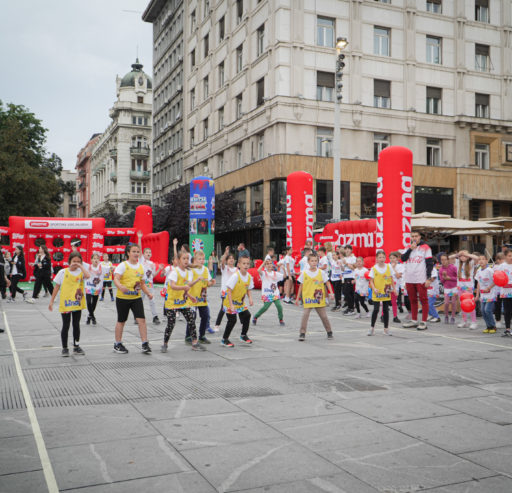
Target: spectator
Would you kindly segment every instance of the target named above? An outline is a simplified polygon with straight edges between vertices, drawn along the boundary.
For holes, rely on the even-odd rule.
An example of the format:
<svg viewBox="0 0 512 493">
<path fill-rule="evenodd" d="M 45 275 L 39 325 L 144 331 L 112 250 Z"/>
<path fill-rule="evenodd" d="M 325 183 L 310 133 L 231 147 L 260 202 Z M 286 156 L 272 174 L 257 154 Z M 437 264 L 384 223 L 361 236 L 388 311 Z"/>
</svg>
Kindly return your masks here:
<svg viewBox="0 0 512 493">
<path fill-rule="evenodd" d="M 250 254 L 248 250 L 246 248 L 244 243 L 240 243 L 237 248 L 237 262 L 240 258 L 245 257 L 249 257 L 250 259 Z"/>
</svg>

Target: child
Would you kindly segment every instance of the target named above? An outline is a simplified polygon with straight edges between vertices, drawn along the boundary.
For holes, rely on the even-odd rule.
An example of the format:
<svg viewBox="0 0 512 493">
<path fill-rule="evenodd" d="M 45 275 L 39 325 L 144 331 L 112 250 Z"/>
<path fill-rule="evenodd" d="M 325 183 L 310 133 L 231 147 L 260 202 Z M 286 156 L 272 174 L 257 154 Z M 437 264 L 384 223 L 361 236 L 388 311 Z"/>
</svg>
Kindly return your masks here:
<svg viewBox="0 0 512 493">
<path fill-rule="evenodd" d="M 271 305 L 274 304 L 278 313 L 279 325 L 284 326 L 285 324 L 283 318 L 283 311 L 280 299 L 279 291 L 277 284 L 283 277 L 282 273 L 275 271 L 271 258 L 268 258 L 262 263 L 258 269 L 262 283 L 261 294 L 263 303 L 263 307 L 259 310 L 253 318 L 252 322 L 255 326 L 258 318 L 266 312 Z"/>
<path fill-rule="evenodd" d="M 153 283 L 153 279 L 160 273 L 161 269 L 158 270 L 154 262 L 151 261 L 152 253 L 151 248 L 147 247 L 143 249 L 143 256 L 141 262 L 145 272 L 145 280 L 146 286 L 149 292 L 154 295 Z M 158 317 L 154 299 L 153 296 L 149 301 L 151 312 L 152 312 L 153 322 L 154 325 L 159 325 L 160 321 Z M 140 249 L 142 250 L 142 238 L 143 234 L 140 230 L 138 233 L 138 244 Z M 142 300 L 144 300 L 144 294 L 142 294 Z"/>
<path fill-rule="evenodd" d="M 389 259 L 391 267 L 393 271 L 393 278 L 395 285 L 397 288 L 397 293 L 393 292 L 391 294 L 391 302 L 393 314 L 393 323 L 402 323 L 398 317 L 398 308 L 399 304 L 402 311 L 401 304 L 401 294 L 400 283 L 405 269 L 404 264 L 398 262 L 400 258 L 400 253 L 395 251 L 389 254 Z"/>
<path fill-rule="evenodd" d="M 457 283 L 459 298 L 461 294 L 466 292 L 473 293 L 474 289 L 474 280 L 473 276 L 474 270 L 474 260 L 478 260 L 477 256 L 470 254 L 465 249 L 454 255 L 456 261 L 455 266 L 457 270 Z M 463 311 L 463 322 L 457 324 L 459 328 L 469 328 L 473 330 L 477 328 L 475 309 L 470 313 L 471 319 L 471 324 L 467 324 L 467 313 Z"/>
<path fill-rule="evenodd" d="M 86 301 L 88 313 L 86 324 L 88 325 L 92 322 L 93 326 L 97 324 L 94 314 L 98 299 L 103 287 L 103 281 L 104 277 L 109 271 L 109 267 L 103 267 L 100 263 L 100 255 L 96 252 L 92 254 L 89 270 L 90 275 L 85 284 Z"/>
<path fill-rule="evenodd" d="M 300 285 L 295 304 L 298 305 L 302 294 L 303 308 L 303 313 L 299 337 L 299 341 L 304 341 L 305 339 L 308 320 L 312 309 L 315 309 L 321 320 L 329 340 L 333 339 L 332 329 L 326 311 L 326 286 L 331 299 L 335 297 L 326 271 L 319 268 L 319 257 L 314 253 L 308 254 L 308 267 L 301 274 L 299 278 Z M 326 253 L 324 248 L 323 253 Z"/>
<path fill-rule="evenodd" d="M 251 292 L 254 286 L 252 277 L 248 272 L 250 261 L 249 256 L 239 256 L 238 267 L 238 272 L 231 276 L 226 285 L 226 296 L 223 302 L 223 307 L 226 312 L 228 321 L 222 338 L 221 345 L 232 349 L 234 345 L 229 339 L 230 334 L 236 323 L 236 314 L 238 313 L 239 318 L 242 325 L 242 330 L 240 340 L 246 344 L 252 344 L 252 340 L 247 335 L 250 323 L 250 313 L 244 301 L 246 294 L 249 301 L 249 305 L 253 307 L 253 302 Z"/>
<path fill-rule="evenodd" d="M 342 282 L 342 263 L 340 260 L 336 251 L 331 254 L 332 259 L 331 262 L 331 271 L 330 278 L 331 284 L 333 288 L 335 300 L 335 305 L 332 309 L 332 311 L 339 311 L 341 308 Z"/>
<path fill-rule="evenodd" d="M 207 298 L 207 288 L 212 286 L 216 283 L 211 277 L 209 270 L 205 266 L 205 255 L 203 251 L 196 251 L 193 258 L 194 263 L 197 267 L 192 267 L 192 279 L 193 283 L 189 293 L 191 299 L 195 299 L 197 301 L 191 303 L 191 306 L 196 308 L 199 313 L 200 321 L 198 342 L 202 344 L 210 344 L 210 341 L 205 337 L 206 330 L 209 325 L 210 317 L 210 313 Z M 188 333 L 187 337 L 191 337 Z"/>
<path fill-rule="evenodd" d="M 345 252 L 345 256 L 343 260 L 343 266 L 344 268 L 342 273 L 343 277 L 343 293 L 345 301 L 347 307 L 343 314 L 346 315 L 352 315 L 356 313 L 354 310 L 354 285 L 352 282 L 354 278 L 353 270 L 355 266 L 356 262 L 356 258 L 353 254 L 353 250 L 351 245 L 346 245 L 344 248 Z"/>
<path fill-rule="evenodd" d="M 508 279 L 508 283 L 500 289 L 500 296 L 502 301 L 504 312 L 505 329 L 503 337 L 511 337 L 512 302 L 512 251 L 507 251 L 504 262 L 497 267 L 497 270 L 506 272 Z"/>
<path fill-rule="evenodd" d="M 151 353 L 151 349 L 148 342 L 147 335 L 147 327 L 145 319 L 144 308 L 141 296 L 141 291 L 144 292 L 150 299 L 154 296 L 148 291 L 144 281 L 145 275 L 143 267 L 139 261 L 140 255 L 140 247 L 134 243 L 129 243 L 126 247 L 125 251 L 126 261 L 120 263 L 114 271 L 114 283 L 117 288 L 116 299 L 117 321 L 115 328 L 115 337 L 114 352 L 125 354 L 129 351 L 122 343 L 122 336 L 124 327 L 130 311 L 131 310 L 138 324 L 140 337 L 142 342 L 142 351 L 145 355 Z"/>
<path fill-rule="evenodd" d="M 59 271 L 54 280 L 55 285 L 49 304 L 49 310 L 53 312 L 53 304 L 59 290 L 61 290 L 59 309 L 63 323 L 61 332 L 62 352 L 63 357 L 69 357 L 68 340 L 68 334 L 71 321 L 73 326 L 73 354 L 82 355 L 86 353 L 79 347 L 80 333 L 80 325 L 81 311 L 85 309 L 84 286 L 84 279 L 88 279 L 90 275 L 83 265 L 80 253 L 76 252 L 72 252 L 69 257 L 68 262 L 69 266 Z"/>
<path fill-rule="evenodd" d="M 294 292 L 295 276 L 295 272 L 294 268 L 295 264 L 295 261 L 291 254 L 292 254 L 292 247 L 287 247 L 285 251 L 285 256 L 283 260 L 285 272 L 285 276 L 284 280 L 285 282 L 284 286 L 285 294 L 284 303 L 293 304 L 292 297 Z"/>
<path fill-rule="evenodd" d="M 364 267 L 364 261 L 363 257 L 357 257 L 354 272 L 355 301 L 355 306 L 357 313 L 355 318 L 361 318 L 360 306 L 365 310 L 367 318 L 370 316 L 368 307 L 365 302 L 366 297 L 368 296 L 369 288 L 369 281 L 365 276 L 368 271 L 368 269 Z"/>
<path fill-rule="evenodd" d="M 221 305 L 216 321 L 213 331 L 218 332 L 220 328 L 224 314 L 223 303 L 226 297 L 227 283 L 233 274 L 234 275 L 238 270 L 235 264 L 235 259 L 234 255 L 230 252 L 229 245 L 225 250 L 225 251 L 221 258 L 221 272 L 222 276 L 221 285 Z"/>
<path fill-rule="evenodd" d="M 167 319 L 167 324 L 164 336 L 164 342 L 161 348 L 161 352 L 167 352 L 169 340 L 173 331 L 175 325 L 177 312 L 181 312 L 187 323 L 187 330 L 189 331 L 192 342 L 192 350 L 204 350 L 204 348 L 198 343 L 194 315 L 191 309 L 189 300 L 196 303 L 198 300 L 190 295 L 190 291 L 193 286 L 199 282 L 202 278 L 197 278 L 194 282 L 192 272 L 188 269 L 189 263 L 189 256 L 187 251 L 181 251 L 176 255 L 178 264 L 170 273 L 168 277 L 165 304 Z"/>
<path fill-rule="evenodd" d="M 439 315 L 435 306 L 435 303 L 439 294 L 439 279 L 438 272 L 436 264 L 436 260 L 434 257 L 434 265 L 432 269 L 431 276 L 432 281 L 427 289 L 427 294 L 429 302 L 429 316 L 428 321 L 435 323 L 439 323 L 440 319 Z"/>
<path fill-rule="evenodd" d="M 108 253 L 103 253 L 103 260 L 101 263 L 102 270 L 103 268 L 105 272 L 103 279 L 103 287 L 101 293 L 100 301 L 104 301 L 104 297 L 105 291 L 108 287 L 111 297 L 111 301 L 114 301 L 113 291 L 112 287 L 113 271 L 113 265 L 109 258 Z"/>
<path fill-rule="evenodd" d="M 450 261 L 448 255 L 445 253 L 440 256 L 441 266 L 439 270 L 439 277 L 444 289 L 444 324 L 455 324 L 455 318 L 457 307 L 457 268 Z M 451 320 L 449 317 L 450 307 L 451 305 Z"/>
<path fill-rule="evenodd" d="M 488 265 L 485 255 L 480 255 L 479 258 L 478 263 L 480 267 L 475 276 L 477 283 L 477 288 L 475 300 L 481 299 L 482 315 L 486 324 L 486 328 L 483 331 L 483 333 L 496 333 L 496 323 L 493 315 L 496 293 L 493 279 L 494 269 Z"/>
<path fill-rule="evenodd" d="M 381 301 L 383 305 L 384 333 L 387 335 L 392 335 L 388 328 L 389 322 L 389 306 L 391 302 L 391 294 L 395 289 L 393 277 L 393 270 L 389 264 L 386 264 L 386 255 L 384 251 L 378 250 L 376 257 L 377 264 L 370 269 L 370 286 L 372 290 L 373 310 L 371 318 L 371 327 L 368 333 L 369 336 L 373 336 L 376 321 L 379 314 Z"/>
<path fill-rule="evenodd" d="M 502 329 L 505 327 L 501 321 L 502 309 L 503 305 L 501 295 L 501 287 L 495 285 L 495 290 L 496 298 L 494 315 L 496 322 L 496 329 Z M 499 266 L 505 262 L 505 252 L 498 252 L 495 257 L 496 259 L 494 269 L 494 271 L 499 270 Z"/>
</svg>

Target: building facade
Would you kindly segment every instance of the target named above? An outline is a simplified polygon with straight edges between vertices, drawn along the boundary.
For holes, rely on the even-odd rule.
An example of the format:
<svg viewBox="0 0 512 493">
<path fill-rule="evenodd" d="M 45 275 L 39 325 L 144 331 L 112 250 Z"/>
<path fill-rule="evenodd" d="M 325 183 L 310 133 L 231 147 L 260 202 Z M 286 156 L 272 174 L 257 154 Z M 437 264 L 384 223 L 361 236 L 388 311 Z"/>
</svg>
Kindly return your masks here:
<svg viewBox="0 0 512 493">
<path fill-rule="evenodd" d="M 142 71 L 143 65 L 137 60 L 132 66 L 132 70 L 122 78 L 116 78 L 117 99 L 109 113 L 112 121 L 108 128 L 98 138 L 91 153 L 90 164 L 92 174 L 90 199 L 91 203 L 91 215 L 98 216 L 110 212 L 122 214 L 129 212 L 139 205 L 151 203 L 151 177 L 152 137 L 151 133 L 152 117 L 152 79 Z"/>
<path fill-rule="evenodd" d="M 380 150 L 390 145 L 404 145 L 413 151 L 415 168 L 415 212 L 429 211 L 447 213 L 463 218 L 489 217 L 491 211 L 510 216 L 512 176 L 512 5 L 509 0 L 303 0 L 296 2 L 281 0 L 193 0 L 185 3 L 183 30 L 183 183 L 187 183 L 195 176 L 207 174 L 215 178 L 217 192 L 235 188 L 241 216 L 237 236 L 252 245 L 283 244 L 285 231 L 285 181 L 287 173 L 299 169 L 309 170 L 315 179 L 316 223 L 318 228 L 332 217 L 332 152 L 335 86 L 336 37 L 347 37 L 341 116 L 341 136 L 342 218 L 356 219 L 375 215 L 377 158 Z"/>
<path fill-rule="evenodd" d="M 97 133 L 92 135 L 87 143 L 79 152 L 77 156 L 77 162 L 75 167 L 77 175 L 77 217 L 89 217 L 90 211 L 90 194 L 91 172 L 90 161 L 92 150 L 98 139 L 101 134 Z"/>
<path fill-rule="evenodd" d="M 68 189 L 62 194 L 62 203 L 59 208 L 58 216 L 63 217 L 78 217 L 77 214 L 78 211 L 77 206 L 77 202 L 78 194 L 76 190 L 77 177 L 77 173 L 73 171 L 67 170 L 63 170 L 60 177 L 64 183 L 68 185 Z"/>
</svg>

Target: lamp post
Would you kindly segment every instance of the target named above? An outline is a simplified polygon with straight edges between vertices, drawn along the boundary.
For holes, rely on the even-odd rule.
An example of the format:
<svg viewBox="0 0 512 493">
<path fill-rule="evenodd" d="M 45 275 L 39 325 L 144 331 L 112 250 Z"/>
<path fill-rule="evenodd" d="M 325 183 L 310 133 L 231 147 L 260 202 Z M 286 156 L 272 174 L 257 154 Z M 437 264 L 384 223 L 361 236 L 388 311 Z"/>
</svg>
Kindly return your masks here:
<svg viewBox="0 0 512 493">
<path fill-rule="evenodd" d="M 341 194 L 340 182 L 341 180 L 341 145 L 340 112 L 340 107 L 342 99 L 342 93 L 343 85 L 342 81 L 345 55 L 341 52 L 347 47 L 348 43 L 347 39 L 343 37 L 338 37 L 336 44 L 337 57 L 336 61 L 335 84 L 334 128 L 333 143 L 333 222 L 340 222 Z"/>
</svg>

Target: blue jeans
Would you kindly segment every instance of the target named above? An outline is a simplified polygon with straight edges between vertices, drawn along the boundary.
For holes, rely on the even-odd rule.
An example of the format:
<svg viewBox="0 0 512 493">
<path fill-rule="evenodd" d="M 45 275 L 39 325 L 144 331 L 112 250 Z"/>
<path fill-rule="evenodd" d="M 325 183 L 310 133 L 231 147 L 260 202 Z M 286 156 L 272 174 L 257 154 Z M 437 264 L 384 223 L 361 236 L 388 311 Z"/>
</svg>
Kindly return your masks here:
<svg viewBox="0 0 512 493">
<path fill-rule="evenodd" d="M 429 306 L 429 316 L 436 317 L 434 318 L 439 318 L 439 315 L 434 305 L 436 300 L 436 297 L 434 296 L 428 298 Z"/>
<path fill-rule="evenodd" d="M 486 324 L 487 328 L 495 327 L 496 323 L 494 318 L 494 314 L 495 302 L 493 301 L 487 301 L 483 300 L 481 301 L 482 311 L 482 315 Z"/>
</svg>

